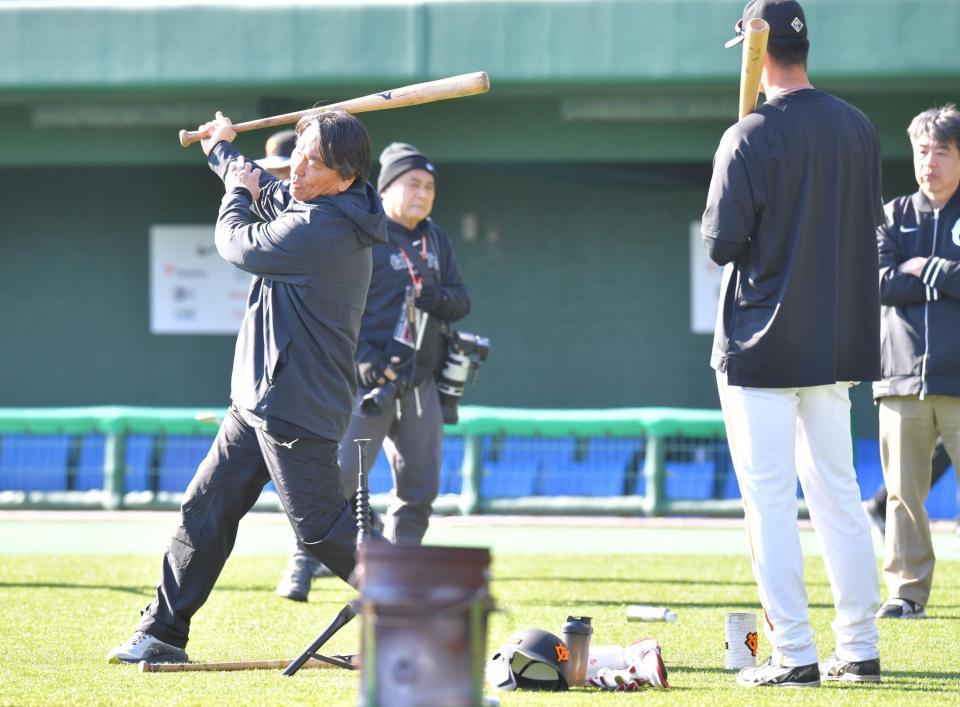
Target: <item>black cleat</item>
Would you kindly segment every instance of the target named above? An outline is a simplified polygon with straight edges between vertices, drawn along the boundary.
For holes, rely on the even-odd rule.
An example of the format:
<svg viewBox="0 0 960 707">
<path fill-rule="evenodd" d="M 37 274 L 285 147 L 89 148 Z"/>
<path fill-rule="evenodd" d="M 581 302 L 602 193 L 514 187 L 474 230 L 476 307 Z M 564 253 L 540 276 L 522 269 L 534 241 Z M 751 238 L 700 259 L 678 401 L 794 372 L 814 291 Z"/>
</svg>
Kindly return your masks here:
<svg viewBox="0 0 960 707">
<path fill-rule="evenodd" d="M 879 658 L 861 661 L 845 661 L 839 658 L 834 654 L 819 663 L 820 679 L 826 681 L 873 682 L 881 682 Z"/>
<path fill-rule="evenodd" d="M 866 516 L 873 531 L 877 536 L 882 545 L 885 538 L 885 512 L 880 509 L 878 505 L 873 499 L 861 502 Z"/>
<path fill-rule="evenodd" d="M 890 618 L 899 619 L 921 619 L 927 616 L 924 608 L 921 604 L 907 599 L 897 598 L 892 598 L 884 602 L 877 613 L 875 618 L 882 619 Z"/>
<path fill-rule="evenodd" d="M 781 667 L 773 664 L 772 656 L 759 666 L 755 667 L 747 667 L 740 670 L 736 677 L 737 684 L 743 687 L 769 686 L 774 687 L 820 687 L 820 671 L 817 663 L 800 666 Z"/>
</svg>

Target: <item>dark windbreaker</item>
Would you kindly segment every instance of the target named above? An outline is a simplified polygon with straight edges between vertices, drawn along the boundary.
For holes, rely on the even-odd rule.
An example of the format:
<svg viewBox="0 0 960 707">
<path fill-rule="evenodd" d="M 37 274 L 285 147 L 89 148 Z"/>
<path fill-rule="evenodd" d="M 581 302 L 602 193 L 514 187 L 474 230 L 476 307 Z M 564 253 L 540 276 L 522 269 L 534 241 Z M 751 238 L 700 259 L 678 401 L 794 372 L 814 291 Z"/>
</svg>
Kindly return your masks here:
<svg viewBox="0 0 960 707">
<path fill-rule="evenodd" d="M 404 246 L 409 253 L 421 253 L 421 239 L 427 238 L 427 267 L 415 266 L 415 273 L 440 288 L 441 300 L 437 310 L 430 314 L 417 357 L 417 366 L 411 380 L 416 384 L 435 374 L 442 365 L 446 354 L 446 343 L 442 333 L 442 324 L 459 320 L 467 315 L 471 306 L 467 290 L 461 279 L 456 258 L 448 237 L 443 230 L 428 218 L 420 222 L 414 231 L 388 219 L 389 244 L 373 248 L 373 274 L 363 318 L 357 355 L 358 362 L 376 359 L 385 364 L 390 354 L 396 353 L 405 359 L 408 350 L 402 346 L 397 351 L 392 339 L 404 302 L 405 288 L 411 284 L 411 279 L 400 249 Z"/>
<path fill-rule="evenodd" d="M 254 275 L 236 345 L 230 395 L 238 408 L 268 422 L 291 425 L 316 436 L 339 441 L 346 429 L 356 391 L 354 356 L 372 268 L 371 246 L 386 242 L 386 220 L 379 197 L 370 184 L 355 185 L 340 194 L 302 202 L 290 196 L 287 181 L 279 181 L 264 172 L 261 178 L 261 194 L 254 204 L 247 189 L 237 187 L 224 194 L 216 227 L 216 246 L 223 259 Z M 221 178 L 239 153 L 230 143 L 220 142 L 210 151 L 209 165 Z"/>
<path fill-rule="evenodd" d="M 778 95 L 726 131 L 717 150 L 701 231 L 710 258 L 724 268 L 711 364 L 732 386 L 786 388 L 826 385 L 841 381 L 878 380 L 880 369 L 875 233 L 881 216 L 881 181 L 879 144 L 875 129 L 862 111 L 817 88 Z"/>
<path fill-rule="evenodd" d="M 874 397 L 918 394 L 960 396 L 960 189 L 941 209 L 933 210 L 922 192 L 896 198 L 884 207 L 884 222 L 878 229 L 880 296 L 882 306 L 881 337 L 882 380 L 874 384 Z M 914 257 L 928 258 L 920 277 L 898 272 L 896 266 Z"/>
</svg>

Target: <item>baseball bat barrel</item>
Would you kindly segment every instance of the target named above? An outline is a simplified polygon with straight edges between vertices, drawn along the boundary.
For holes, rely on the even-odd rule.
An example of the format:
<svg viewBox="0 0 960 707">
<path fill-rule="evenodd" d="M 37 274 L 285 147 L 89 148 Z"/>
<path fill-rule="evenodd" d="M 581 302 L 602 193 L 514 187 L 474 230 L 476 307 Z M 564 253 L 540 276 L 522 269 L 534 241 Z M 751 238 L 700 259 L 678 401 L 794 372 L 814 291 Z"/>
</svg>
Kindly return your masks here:
<svg viewBox="0 0 960 707">
<path fill-rule="evenodd" d="M 140 672 L 191 672 L 214 671 L 281 670 L 287 668 L 294 660 L 264 660 L 260 661 L 218 662 L 198 663 L 150 663 L 142 660 L 138 665 Z M 323 669 L 330 669 L 341 666 L 315 659 L 309 659 L 300 668 Z M 359 656 L 355 655 L 335 656 L 342 661 L 355 666 L 359 666 Z"/>
<path fill-rule="evenodd" d="M 739 103 L 739 120 L 755 110 L 759 94 L 760 82 L 769 34 L 769 24 L 760 18 L 755 18 L 748 21 L 744 28 L 745 37 L 743 48 Z"/>
<path fill-rule="evenodd" d="M 423 83 L 415 84 L 292 113 L 288 113 L 234 124 L 233 128 L 239 133 L 265 128 L 295 123 L 305 116 L 336 110 L 357 113 L 391 109 L 411 106 L 486 93 L 491 86 L 486 72 L 475 72 Z M 181 130 L 179 134 L 181 146 L 185 147 L 205 137 L 205 132 Z"/>
</svg>

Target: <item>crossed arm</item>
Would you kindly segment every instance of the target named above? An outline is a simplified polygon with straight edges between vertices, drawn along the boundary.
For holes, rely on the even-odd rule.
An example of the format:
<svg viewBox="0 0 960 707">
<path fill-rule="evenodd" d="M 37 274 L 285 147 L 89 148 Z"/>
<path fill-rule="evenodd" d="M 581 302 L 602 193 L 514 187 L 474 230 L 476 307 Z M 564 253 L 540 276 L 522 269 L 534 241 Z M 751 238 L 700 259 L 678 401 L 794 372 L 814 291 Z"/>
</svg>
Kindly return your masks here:
<svg viewBox="0 0 960 707">
<path fill-rule="evenodd" d="M 891 235 L 892 227 L 885 223 L 878 230 L 880 294 L 881 303 L 888 306 L 900 306 L 935 301 L 947 297 L 960 300 L 960 261 L 950 260 L 937 256 L 904 258 L 900 251 L 899 242 L 895 236 Z"/>
</svg>

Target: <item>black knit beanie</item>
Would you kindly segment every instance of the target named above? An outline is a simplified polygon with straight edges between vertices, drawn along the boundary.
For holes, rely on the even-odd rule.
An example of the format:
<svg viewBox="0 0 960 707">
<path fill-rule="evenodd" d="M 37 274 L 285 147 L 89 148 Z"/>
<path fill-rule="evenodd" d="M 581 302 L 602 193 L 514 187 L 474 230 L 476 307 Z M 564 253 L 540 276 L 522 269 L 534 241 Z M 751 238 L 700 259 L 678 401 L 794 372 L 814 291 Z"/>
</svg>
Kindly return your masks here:
<svg viewBox="0 0 960 707">
<path fill-rule="evenodd" d="M 381 166 L 377 184 L 378 192 L 382 193 L 391 183 L 403 174 L 414 169 L 422 169 L 436 176 L 434 166 L 428 157 L 421 153 L 411 144 L 395 142 L 388 145 L 381 153 L 379 159 Z"/>
</svg>

